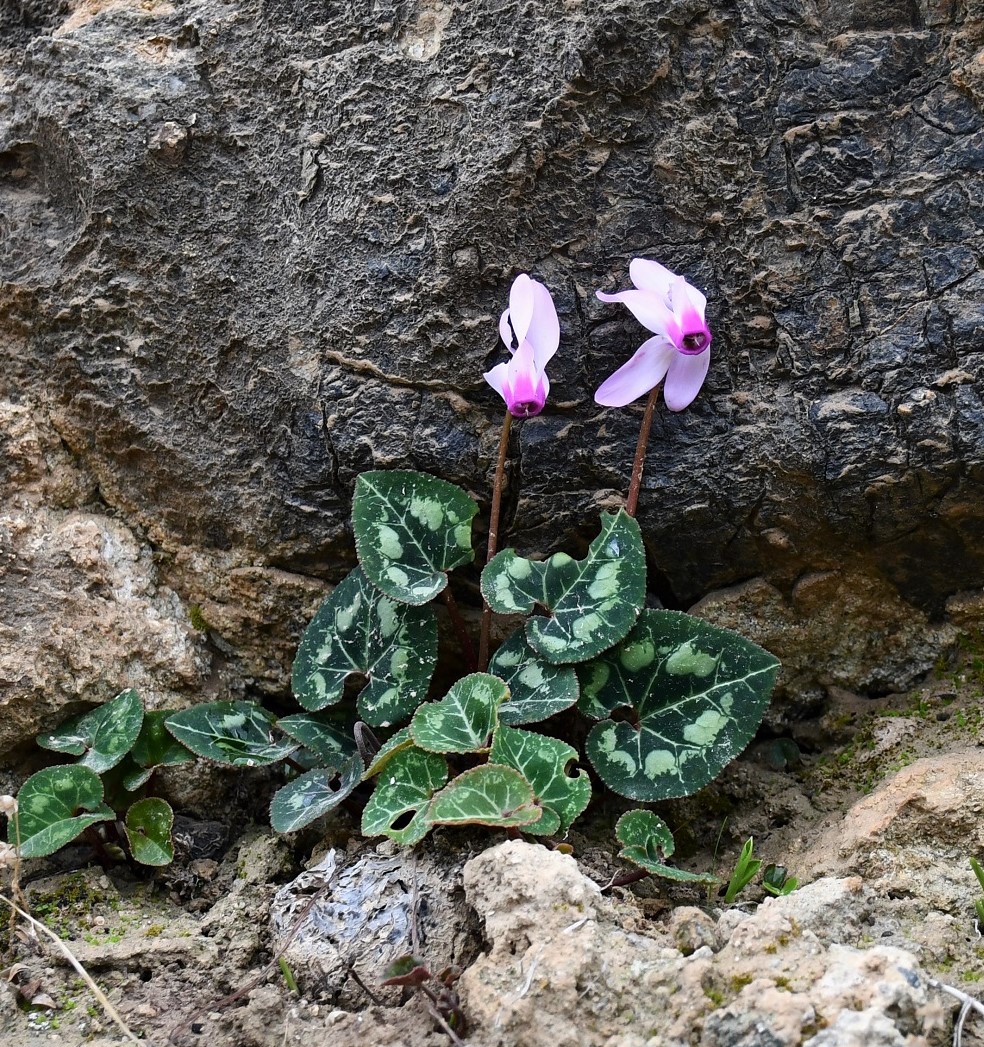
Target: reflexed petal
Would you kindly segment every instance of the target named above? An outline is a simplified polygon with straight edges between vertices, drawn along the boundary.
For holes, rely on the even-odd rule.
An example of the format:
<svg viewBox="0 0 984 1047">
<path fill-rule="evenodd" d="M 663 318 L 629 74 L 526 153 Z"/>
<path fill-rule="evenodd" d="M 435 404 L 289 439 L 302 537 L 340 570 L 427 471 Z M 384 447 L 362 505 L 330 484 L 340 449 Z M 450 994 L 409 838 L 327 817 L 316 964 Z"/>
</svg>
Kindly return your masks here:
<svg viewBox="0 0 984 1047">
<path fill-rule="evenodd" d="M 642 324 L 653 333 L 668 336 L 674 343 L 678 343 L 682 337 L 679 322 L 671 310 L 655 295 L 649 292 L 637 290 L 628 290 L 614 294 L 607 294 L 603 292 L 596 292 L 598 299 L 608 302 L 622 302 Z"/>
<path fill-rule="evenodd" d="M 509 317 L 515 336 L 517 344 L 521 344 L 526 337 L 533 319 L 534 309 L 534 295 L 531 278 L 526 274 L 520 274 L 513 282 L 510 290 L 509 305 Z"/>
<path fill-rule="evenodd" d="M 595 395 L 596 402 L 604 406 L 621 407 L 637 399 L 648 392 L 663 379 L 674 359 L 680 355 L 668 340 L 661 336 L 647 340 L 642 344 L 630 360 L 609 377 L 599 388 Z"/>
<path fill-rule="evenodd" d="M 534 302 L 533 317 L 527 336 L 528 340 L 532 343 L 537 367 L 542 371 L 559 346 L 560 334 L 560 326 L 555 307 L 549 291 L 542 283 L 531 279 Z"/>
<path fill-rule="evenodd" d="M 702 292 L 681 277 L 676 280 L 670 290 L 670 296 L 673 309 L 678 315 L 682 315 L 689 307 L 698 313 L 702 325 L 704 321 L 706 305 L 706 298 Z"/>
<path fill-rule="evenodd" d="M 636 258 L 631 261 L 629 270 L 632 281 L 636 288 L 645 291 L 656 294 L 666 301 L 668 297 L 671 283 L 678 277 L 664 266 L 657 262 L 641 258 Z"/>
<path fill-rule="evenodd" d="M 500 338 L 511 353 L 515 350 L 515 341 L 512 329 L 509 322 L 509 310 L 505 309 L 502 314 L 499 321 L 499 330 Z"/>
<path fill-rule="evenodd" d="M 669 410 L 676 412 L 684 409 L 691 404 L 700 390 L 707 374 L 710 360 L 710 350 L 695 356 L 675 353 L 668 370 L 663 393 L 665 402 Z"/>
<path fill-rule="evenodd" d="M 482 375 L 484 379 L 505 401 L 506 397 L 505 390 L 506 386 L 508 363 L 501 363 Z"/>
</svg>

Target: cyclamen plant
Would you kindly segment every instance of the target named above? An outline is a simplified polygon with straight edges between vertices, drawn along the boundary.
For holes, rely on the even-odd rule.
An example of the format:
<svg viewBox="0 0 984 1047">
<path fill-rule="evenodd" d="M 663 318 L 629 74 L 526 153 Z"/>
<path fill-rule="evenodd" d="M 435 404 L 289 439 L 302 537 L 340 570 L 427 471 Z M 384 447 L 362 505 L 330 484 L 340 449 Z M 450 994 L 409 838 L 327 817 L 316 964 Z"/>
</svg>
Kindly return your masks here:
<svg viewBox="0 0 984 1047">
<path fill-rule="evenodd" d="M 548 289 L 525 274 L 515 278 L 498 330 L 511 356 L 483 376 L 507 405 L 493 486 L 486 562 L 480 578 L 484 602 L 478 656 L 463 642 L 465 671 L 443 697 L 428 700 L 438 655 L 438 624 L 432 601 L 443 596 L 460 638 L 468 639 L 449 587 L 449 572 L 474 560 L 472 524 L 480 506 L 461 488 L 431 475 L 402 470 L 364 472 L 356 480 L 351 520 L 359 564 L 327 597 L 302 636 L 292 672 L 292 692 L 304 711 L 279 718 L 251 702 L 217 701 L 172 714 L 163 723 L 177 743 L 205 759 L 240 767 L 287 761 L 296 773 L 274 796 L 270 822 L 281 833 L 300 829 L 335 808 L 363 783 L 376 783 L 362 813 L 362 832 L 413 845 L 434 826 L 479 824 L 562 838 L 589 803 L 592 783 L 575 748 L 535 726 L 572 707 L 593 723 L 584 750 L 600 781 L 622 796 L 647 803 L 691 794 L 709 783 L 752 739 L 766 710 L 779 668 L 776 658 L 739 635 L 677 611 L 645 609 L 646 564 L 642 533 L 634 518 L 652 415 L 662 382 L 669 410 L 682 410 L 696 397 L 707 373 L 711 335 L 704 318 L 705 296 L 683 279 L 652 260 L 634 259 L 630 269 L 635 288 L 599 299 L 624 303 L 653 335 L 597 390 L 598 403 L 619 407 L 649 392 L 625 510 L 602 514 L 600 532 L 580 561 L 561 551 L 540 562 L 498 547 L 499 513 L 511 423 L 540 414 L 550 391 L 545 367 L 558 349 L 561 327 Z M 617 827 L 623 857 L 660 876 L 708 881 L 714 878 L 672 868 L 673 839 L 665 823 L 649 810 L 625 814 Z M 525 620 L 491 653 L 491 623 L 496 614 Z"/>
</svg>

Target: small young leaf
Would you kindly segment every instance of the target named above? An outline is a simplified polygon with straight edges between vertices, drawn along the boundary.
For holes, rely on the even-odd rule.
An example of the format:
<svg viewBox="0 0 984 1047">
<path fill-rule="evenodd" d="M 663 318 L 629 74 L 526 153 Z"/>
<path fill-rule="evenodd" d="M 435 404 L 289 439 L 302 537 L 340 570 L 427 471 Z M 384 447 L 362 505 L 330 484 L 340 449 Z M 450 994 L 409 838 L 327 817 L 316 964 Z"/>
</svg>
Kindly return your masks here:
<svg viewBox="0 0 984 1047">
<path fill-rule="evenodd" d="M 152 866 L 165 866 L 174 860 L 174 850 L 172 837 L 173 811 L 167 802 L 158 798 L 148 798 L 135 802 L 126 813 L 124 828 L 131 853 L 134 859 L 142 864 Z"/>
<path fill-rule="evenodd" d="M 194 757 L 186 748 L 178 743 L 166 730 L 165 721 L 170 714 L 167 710 L 159 710 L 145 713 L 139 735 L 129 754 L 137 765 L 150 771 L 160 767 L 177 765 L 192 761 Z"/>
<path fill-rule="evenodd" d="M 45 748 L 82 757 L 78 762 L 99 774 L 120 762 L 133 746 L 139 736 L 144 716 L 141 700 L 135 690 L 129 689 L 97 708 L 67 721 L 55 731 L 38 737 L 38 744 Z"/>
<path fill-rule="evenodd" d="M 544 661 L 528 646 L 523 629 L 517 629 L 498 649 L 489 664 L 489 672 L 503 680 L 510 689 L 510 698 L 499 710 L 499 721 L 512 726 L 539 722 L 572 706 L 578 700 L 579 690 L 576 672 L 573 668 L 552 665 Z"/>
<path fill-rule="evenodd" d="M 459 487 L 429 475 L 410 471 L 367 471 L 357 477 L 353 503 L 353 527 L 359 564 L 375 585 L 394 600 L 413 605 L 426 604 L 447 586 L 446 572 L 473 559 L 471 521 L 478 509 L 477 504 Z"/>
<path fill-rule="evenodd" d="M 347 677 L 364 676 L 368 681 L 358 698 L 359 717 L 371 726 L 387 726 L 407 717 L 425 699 L 437 657 L 437 626 L 433 610 L 394 602 L 374 587 L 358 567 L 342 580 L 319 609 L 302 638 L 292 669 L 293 694 L 304 708 L 315 712 L 342 699 Z"/>
<path fill-rule="evenodd" d="M 592 728 L 586 743 L 586 753 L 605 784 L 621 795 L 648 802 L 690 795 L 709 783 L 752 740 L 767 707 L 779 668 L 777 659 L 741 636 L 680 612 L 646 610 L 629 636 L 618 646 L 579 670 L 581 679 L 580 711 L 594 718 L 608 717 L 619 708 L 628 712 L 622 720 L 606 719 Z"/>
<path fill-rule="evenodd" d="M 530 614 L 538 604 L 550 611 L 550 617 L 534 616 L 526 624 L 526 637 L 532 649 L 553 665 L 589 660 L 625 637 L 636 620 L 645 597 L 645 555 L 638 523 L 621 509 L 617 514 L 603 514 L 601 533 L 590 545 L 587 557 L 579 562 L 560 552 L 541 562 L 524 559 L 510 549 L 498 553 L 484 568 L 480 587 L 490 607 L 496 612 Z"/>
<path fill-rule="evenodd" d="M 98 775 L 89 768 L 77 764 L 42 769 L 27 779 L 17 795 L 21 858 L 32 858 L 50 855 L 73 840 L 92 824 L 115 819 L 115 812 L 103 803 L 103 786 Z M 8 843 L 17 844 L 15 821 L 11 818 L 8 822 Z"/>
<path fill-rule="evenodd" d="M 470 769 L 459 775 L 434 796 L 427 813 L 430 823 L 451 825 L 480 824 L 498 827 L 529 827 L 541 818 L 544 810 L 536 805 L 533 791 L 528 781 L 515 768 L 489 763 Z"/>
<path fill-rule="evenodd" d="M 264 766 L 280 761 L 297 749 L 298 743 L 292 739 L 276 738 L 274 732 L 276 716 L 254 703 L 241 701 L 218 701 L 192 707 L 170 715 L 165 722 L 168 731 L 183 745 L 199 756 L 227 765 L 242 767 Z"/>
<path fill-rule="evenodd" d="M 286 734 L 293 738 L 327 765 L 335 766 L 339 756 L 348 757 L 356 754 L 357 747 L 350 733 L 345 732 L 325 717 L 310 713 L 299 713 L 277 719 L 276 726 Z"/>
<path fill-rule="evenodd" d="M 459 680 L 440 701 L 423 705 L 417 711 L 410 726 L 410 733 L 415 743 L 421 748 L 431 752 L 446 753 L 460 753 L 480 751 L 488 747 L 496 721 L 497 708 L 509 695 L 508 687 L 498 678 L 486 673 L 473 673 Z"/>
<path fill-rule="evenodd" d="M 754 842 L 751 836 L 743 846 L 728 884 L 724 898 L 725 904 L 731 904 L 737 896 L 754 878 L 762 864 L 761 860 L 753 858 L 753 852 Z"/>
<path fill-rule="evenodd" d="M 634 810 L 622 815 L 616 826 L 616 837 L 624 847 L 619 853 L 621 857 L 645 869 L 653 875 L 681 882 L 692 882 L 710 884 L 719 883 L 718 879 L 711 874 L 693 873 L 665 865 L 665 860 L 671 857 L 675 849 L 673 836 L 665 822 L 649 810 Z"/>
<path fill-rule="evenodd" d="M 364 836 L 385 835 L 404 845 L 410 845 L 424 838 L 432 823 L 428 815 L 431 797 L 448 779 L 447 761 L 442 756 L 411 747 L 395 754 L 389 762 L 363 812 L 362 821 L 362 832 Z M 414 816 L 397 830 L 393 826 L 411 812 Z"/>
<path fill-rule="evenodd" d="M 271 825 L 278 832 L 285 833 L 295 831 L 309 824 L 341 803 L 355 788 L 360 782 L 363 768 L 361 757 L 357 754 L 346 757 L 336 753 L 335 762 L 327 767 L 314 769 L 301 775 L 284 786 L 274 795 L 270 809 Z"/>
<path fill-rule="evenodd" d="M 541 821 L 530 826 L 527 831 L 541 836 L 567 832 L 573 822 L 587 807 L 591 794 L 590 778 L 582 771 L 572 778 L 566 774 L 568 766 L 579 757 L 577 751 L 563 742 L 553 738 L 501 725 L 496 730 L 490 756 L 491 763 L 508 765 L 520 772 L 532 787 L 537 801 L 545 810 Z"/>
</svg>

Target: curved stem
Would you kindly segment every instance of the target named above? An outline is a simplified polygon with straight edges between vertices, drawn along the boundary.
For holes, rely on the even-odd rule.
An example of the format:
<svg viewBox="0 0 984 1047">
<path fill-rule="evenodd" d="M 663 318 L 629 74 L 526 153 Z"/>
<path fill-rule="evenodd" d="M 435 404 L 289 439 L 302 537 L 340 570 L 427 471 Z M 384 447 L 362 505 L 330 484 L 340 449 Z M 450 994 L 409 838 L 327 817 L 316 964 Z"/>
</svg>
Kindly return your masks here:
<svg viewBox="0 0 984 1047">
<path fill-rule="evenodd" d="M 500 441 L 496 470 L 494 479 L 492 500 L 490 512 L 486 564 L 494 557 L 497 551 L 499 522 L 502 490 L 504 478 L 504 470 L 512 421 L 512 415 L 507 411 L 504 419 Z M 487 669 L 489 657 L 489 649 L 492 612 L 486 600 L 483 607 L 481 623 L 479 653 L 477 669 L 480 673 Z"/>
<path fill-rule="evenodd" d="M 649 438 L 654 410 L 660 389 L 661 382 L 650 391 L 646 404 L 633 463 L 629 492 L 627 496 L 625 510 L 628 515 L 634 517 L 636 513 L 645 461 L 645 456 Z"/>
</svg>

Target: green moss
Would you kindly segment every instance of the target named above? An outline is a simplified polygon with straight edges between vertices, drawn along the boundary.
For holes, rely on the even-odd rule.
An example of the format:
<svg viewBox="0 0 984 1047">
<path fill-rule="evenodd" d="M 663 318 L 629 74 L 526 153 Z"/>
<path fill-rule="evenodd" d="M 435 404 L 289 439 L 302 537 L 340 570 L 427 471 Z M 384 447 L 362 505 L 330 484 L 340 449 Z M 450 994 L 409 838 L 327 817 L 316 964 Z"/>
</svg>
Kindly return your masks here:
<svg viewBox="0 0 984 1047">
<path fill-rule="evenodd" d="M 736 995 L 745 987 L 751 983 L 754 979 L 752 975 L 748 974 L 734 975 L 730 980 L 730 985 L 732 992 Z"/>
<path fill-rule="evenodd" d="M 703 990 L 705 996 L 715 1007 L 719 1007 L 724 1004 L 726 999 L 723 993 L 712 987 L 705 987 Z"/>
<path fill-rule="evenodd" d="M 211 628 L 202 611 L 200 605 L 194 603 L 189 605 L 189 618 L 192 626 L 196 631 L 203 632 L 208 632 Z"/>
<path fill-rule="evenodd" d="M 160 924 L 155 924 L 148 927 L 144 932 L 145 937 L 152 938 L 160 936 L 164 930 L 164 925 Z"/>
</svg>

